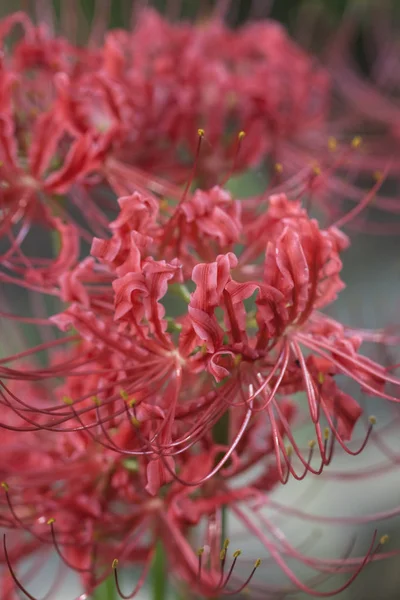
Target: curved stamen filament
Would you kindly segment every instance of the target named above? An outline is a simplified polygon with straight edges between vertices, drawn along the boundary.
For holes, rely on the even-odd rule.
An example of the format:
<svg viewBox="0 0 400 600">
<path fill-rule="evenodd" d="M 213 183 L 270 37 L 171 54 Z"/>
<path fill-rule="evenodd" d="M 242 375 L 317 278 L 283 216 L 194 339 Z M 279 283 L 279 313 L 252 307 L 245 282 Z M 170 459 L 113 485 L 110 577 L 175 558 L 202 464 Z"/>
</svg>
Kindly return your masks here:
<svg viewBox="0 0 400 600">
<path fill-rule="evenodd" d="M 51 531 L 52 540 L 56 551 L 61 560 L 70 568 L 75 571 L 82 573 L 91 573 L 93 568 L 83 568 L 72 564 L 63 556 L 56 538 L 54 526 L 55 519 L 52 518 L 48 520 L 47 524 L 50 525 Z"/>
<path fill-rule="evenodd" d="M 387 166 L 385 170 L 378 179 L 377 181 L 370 191 L 365 195 L 364 199 L 360 202 L 348 213 L 337 220 L 332 226 L 339 228 L 341 228 L 355 218 L 359 214 L 368 206 L 374 198 L 376 194 L 379 190 L 386 176 L 390 169 L 390 166 Z"/>
<path fill-rule="evenodd" d="M 252 410 L 250 407 L 247 412 L 240 428 L 229 448 L 223 457 L 218 462 L 216 466 L 205 476 L 196 481 L 186 481 L 179 477 L 173 470 L 168 463 L 165 456 L 161 453 L 159 454 L 164 466 L 173 478 L 183 485 L 191 487 L 196 487 L 212 478 L 215 474 L 219 472 L 226 462 L 230 459 L 246 430 L 252 414 Z"/>
<path fill-rule="evenodd" d="M 6 535 L 4 532 L 3 537 L 3 546 L 4 554 L 7 566 L 11 576 L 15 584 L 26 596 L 30 600 L 39 600 L 29 593 L 19 580 L 14 571 L 9 558 L 6 542 Z"/>
<path fill-rule="evenodd" d="M 330 597 L 339 593 L 348 587 L 362 571 L 366 564 L 370 562 L 374 556 L 379 550 L 381 546 L 386 540 L 382 538 L 377 545 L 375 544 L 377 535 L 377 531 L 375 530 L 370 544 L 364 557 L 354 572 L 344 584 L 338 588 L 329 592 L 318 591 L 307 586 L 300 580 L 282 558 L 281 554 L 274 544 L 260 531 L 246 514 L 235 505 L 233 509 L 238 518 L 244 523 L 247 529 L 251 530 L 264 545 L 277 565 L 282 571 L 298 589 L 314 597 Z"/>
<path fill-rule="evenodd" d="M 153 558 L 154 553 L 150 551 L 141 575 L 132 592 L 126 595 L 121 589 L 119 581 L 118 572 L 118 559 L 114 559 L 112 566 L 116 588 L 119 595 L 123 600 L 129 600 L 135 597 L 142 588 L 147 578 L 151 565 Z"/>
</svg>

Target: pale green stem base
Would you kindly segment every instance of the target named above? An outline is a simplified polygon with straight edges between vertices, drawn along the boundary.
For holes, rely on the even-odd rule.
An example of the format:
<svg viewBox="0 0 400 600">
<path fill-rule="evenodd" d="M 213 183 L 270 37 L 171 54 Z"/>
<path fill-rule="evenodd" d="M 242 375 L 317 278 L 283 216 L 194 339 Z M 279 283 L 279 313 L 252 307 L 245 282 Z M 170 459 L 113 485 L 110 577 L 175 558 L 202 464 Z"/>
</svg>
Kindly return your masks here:
<svg viewBox="0 0 400 600">
<path fill-rule="evenodd" d="M 114 576 L 112 573 L 96 590 L 92 597 L 92 600 L 118 600 L 119 596 L 116 588 Z"/>
<path fill-rule="evenodd" d="M 152 600 L 167 600 L 168 592 L 168 579 L 166 561 L 165 553 L 163 545 L 158 541 L 156 548 L 150 575 L 150 580 L 152 588 Z"/>
</svg>

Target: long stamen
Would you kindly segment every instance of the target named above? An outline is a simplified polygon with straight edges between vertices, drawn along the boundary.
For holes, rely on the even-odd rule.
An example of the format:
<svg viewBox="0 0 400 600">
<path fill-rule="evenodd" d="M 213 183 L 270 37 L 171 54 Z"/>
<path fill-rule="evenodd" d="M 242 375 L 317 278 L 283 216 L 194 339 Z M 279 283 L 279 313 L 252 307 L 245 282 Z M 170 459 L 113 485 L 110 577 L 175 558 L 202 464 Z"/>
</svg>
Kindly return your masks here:
<svg viewBox="0 0 400 600">
<path fill-rule="evenodd" d="M 6 542 L 6 535 L 4 532 L 3 537 L 3 547 L 5 559 L 11 576 L 16 586 L 26 595 L 29 600 L 39 600 L 29 593 L 19 580 L 14 571 L 9 558 Z"/>
<path fill-rule="evenodd" d="M 220 579 L 217 587 L 220 587 L 224 579 L 224 573 L 227 555 L 227 550 L 229 546 L 230 540 L 226 539 L 220 552 Z"/>
<path fill-rule="evenodd" d="M 239 507 L 234 506 L 233 510 L 239 518 L 257 537 L 263 544 L 279 567 L 288 577 L 297 588 L 307 593 L 311 596 L 320 597 L 329 597 L 339 593 L 348 587 L 356 579 L 363 569 L 373 558 L 382 545 L 387 540 L 387 536 L 382 536 L 379 545 L 375 545 L 377 535 L 377 531 L 375 530 L 369 547 L 363 559 L 358 564 L 357 568 L 349 579 L 339 588 L 328 592 L 324 592 L 313 589 L 304 584 L 295 574 L 285 561 L 278 549 L 269 539 L 252 521 L 249 516 L 245 515 Z"/>
<path fill-rule="evenodd" d="M 242 438 L 250 421 L 252 414 L 252 410 L 250 407 L 247 412 L 240 428 L 229 448 L 223 457 L 209 473 L 196 481 L 186 481 L 179 477 L 171 468 L 162 453 L 160 456 L 165 467 L 168 471 L 177 481 L 183 485 L 191 487 L 196 487 L 209 480 L 217 473 L 221 470 L 224 465 L 229 459 Z"/>
<path fill-rule="evenodd" d="M 132 592 L 126 595 L 121 589 L 119 581 L 118 573 L 118 569 L 119 559 L 114 559 L 112 563 L 112 569 L 114 574 L 114 578 L 117 591 L 120 597 L 124 600 L 129 600 L 135 597 L 137 593 L 141 590 L 147 578 L 148 573 L 153 559 L 153 553 L 149 552 L 145 565 L 139 579 Z"/>
<path fill-rule="evenodd" d="M 204 547 L 200 547 L 197 552 L 198 560 L 198 566 L 197 579 L 200 583 L 201 579 L 202 569 L 203 565 L 203 561 Z"/>
<path fill-rule="evenodd" d="M 181 206 L 185 201 L 195 177 L 198 165 L 200 154 L 200 150 L 205 133 L 203 129 L 198 129 L 198 139 L 193 167 L 180 200 L 178 204 L 175 208 L 170 218 L 165 227 L 161 247 L 161 251 L 163 251 L 170 241 L 173 234 L 174 228 L 179 220 L 181 212 Z"/>
<path fill-rule="evenodd" d="M 237 137 L 232 166 L 224 180 L 220 183 L 221 187 L 225 186 L 229 180 L 235 173 L 237 169 L 239 156 L 243 141 L 246 135 L 245 131 L 241 130 L 238 134 Z"/>
<path fill-rule="evenodd" d="M 364 199 L 345 215 L 336 221 L 333 225 L 338 228 L 341 228 L 352 220 L 366 208 L 372 201 L 382 185 L 385 178 L 391 166 L 388 166 L 385 170 L 377 179 L 376 183 L 369 192 L 365 195 Z"/>
<path fill-rule="evenodd" d="M 200 151 L 202 143 L 205 133 L 203 129 L 199 128 L 197 132 L 198 136 L 197 146 L 196 148 L 195 157 L 191 174 L 188 180 L 183 193 L 182 197 L 180 201 L 180 206 L 184 202 L 196 175 L 197 168 L 200 155 Z"/>
<path fill-rule="evenodd" d="M 241 550 L 237 549 L 233 554 L 233 560 L 227 575 L 222 585 L 223 588 L 227 587 L 232 575 L 238 559 L 239 558 L 241 554 Z"/>
<path fill-rule="evenodd" d="M 84 568 L 73 565 L 63 556 L 56 538 L 54 524 L 56 519 L 50 518 L 47 522 L 51 529 L 51 534 L 53 543 L 56 551 L 61 560 L 71 569 L 81 573 L 92 573 L 92 568 Z"/>
<path fill-rule="evenodd" d="M 235 595 L 239 594 L 246 588 L 253 578 L 257 570 L 260 566 L 262 561 L 260 560 L 262 559 L 257 559 L 254 564 L 254 566 L 250 574 L 240 587 L 232 591 L 226 592 L 224 592 L 224 595 Z"/>
<path fill-rule="evenodd" d="M 51 541 L 50 539 L 43 536 L 41 536 L 36 533 L 20 518 L 18 516 L 11 501 L 8 484 L 5 482 L 1 482 L 0 486 L 2 487 L 5 493 L 7 503 L 12 516 L 17 524 L 21 526 L 24 530 L 28 532 L 40 541 L 46 543 L 50 543 Z"/>
</svg>

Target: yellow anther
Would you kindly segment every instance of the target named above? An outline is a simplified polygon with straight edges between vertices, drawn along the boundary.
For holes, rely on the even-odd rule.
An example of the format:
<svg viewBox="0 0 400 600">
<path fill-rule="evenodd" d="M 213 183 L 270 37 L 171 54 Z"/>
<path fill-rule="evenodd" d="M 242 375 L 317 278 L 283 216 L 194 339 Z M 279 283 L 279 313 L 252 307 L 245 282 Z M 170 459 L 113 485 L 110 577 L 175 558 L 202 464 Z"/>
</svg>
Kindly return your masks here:
<svg viewBox="0 0 400 600">
<path fill-rule="evenodd" d="M 351 145 L 353 149 L 356 149 L 360 147 L 362 143 L 362 139 L 361 136 L 355 136 L 352 140 Z"/>
<path fill-rule="evenodd" d="M 204 553 L 204 547 L 202 547 L 197 550 L 197 554 L 199 557 L 203 555 Z"/>
<path fill-rule="evenodd" d="M 9 491 L 9 487 L 7 483 L 5 482 L 1 482 L 1 487 L 7 492 Z"/>
<path fill-rule="evenodd" d="M 135 398 L 131 398 L 128 404 L 130 405 L 128 406 L 132 408 L 134 405 L 135 407 L 135 405 L 137 401 Z"/>
<path fill-rule="evenodd" d="M 0 161 L 0 166 L 1 168 L 4 164 L 4 162 L 2 161 Z"/>
<path fill-rule="evenodd" d="M 225 560 L 226 556 L 226 550 L 224 547 L 220 552 L 220 559 L 221 561 Z"/>
<path fill-rule="evenodd" d="M 380 170 L 373 172 L 373 177 L 377 182 L 382 180 L 383 179 L 383 175 L 382 171 L 378 171 Z"/>
<path fill-rule="evenodd" d="M 73 401 L 71 397 L 69 396 L 63 396 L 62 399 L 63 402 L 68 405 L 72 405 L 73 403 Z"/>
<path fill-rule="evenodd" d="M 117 567 L 119 562 L 118 559 L 114 559 L 112 563 L 112 568 L 114 571 Z"/>
<path fill-rule="evenodd" d="M 336 151 L 337 147 L 337 141 L 335 137 L 329 137 L 328 142 L 328 146 L 329 150 L 333 152 Z"/>
<path fill-rule="evenodd" d="M 274 166 L 275 171 L 278 173 L 282 173 L 283 171 L 283 167 L 281 163 L 276 163 Z"/>
<path fill-rule="evenodd" d="M 241 140 L 246 136 L 246 132 L 242 130 L 243 131 L 240 131 L 238 135 L 238 139 Z"/>
<path fill-rule="evenodd" d="M 126 391 L 124 390 L 120 390 L 120 395 L 123 400 L 128 400 L 129 397 Z"/>
<path fill-rule="evenodd" d="M 134 458 L 123 459 L 123 466 L 128 470 L 133 472 L 137 472 L 138 470 L 138 463 L 136 459 Z"/>
<path fill-rule="evenodd" d="M 205 133 L 204 129 L 200 128 L 197 131 L 199 137 L 204 137 Z"/>
<path fill-rule="evenodd" d="M 139 428 L 141 426 L 141 422 L 135 417 L 132 417 L 131 420 L 132 425 L 137 428 Z"/>
<path fill-rule="evenodd" d="M 379 543 L 381 544 L 379 545 L 383 545 L 386 544 L 389 540 L 389 536 L 390 535 L 387 534 L 383 535 L 380 539 Z"/>
<path fill-rule="evenodd" d="M 262 560 L 261 562 L 261 559 L 258 559 L 255 561 L 254 568 L 258 568 L 261 564 Z"/>
<path fill-rule="evenodd" d="M 325 376 L 324 373 L 320 372 L 318 374 L 318 381 L 321 386 L 323 384 L 325 380 Z"/>
<path fill-rule="evenodd" d="M 55 519 L 54 518 L 50 518 L 49 520 L 48 518 L 47 525 L 51 525 L 55 523 Z"/>
<path fill-rule="evenodd" d="M 168 200 L 164 199 L 160 201 L 160 209 L 163 210 L 167 210 L 169 206 Z"/>
<path fill-rule="evenodd" d="M 236 550 L 233 554 L 233 558 L 237 559 L 241 554 L 243 552 L 240 549 Z"/>
<path fill-rule="evenodd" d="M 96 406 L 100 406 L 101 402 L 101 401 L 97 395 L 96 395 L 94 396 L 93 397 L 93 402 L 94 402 Z"/>
<path fill-rule="evenodd" d="M 321 173 L 321 169 L 319 165 L 318 164 L 314 164 L 312 167 L 313 174 L 316 176 L 319 176 Z"/>
<path fill-rule="evenodd" d="M 325 441 L 327 441 L 329 439 L 330 435 L 330 431 L 328 427 L 327 427 L 325 428 L 324 429 L 323 436 Z"/>
<path fill-rule="evenodd" d="M 285 450 L 286 450 L 286 453 L 288 457 L 291 457 L 293 453 L 293 447 L 290 445 L 288 445 Z"/>
<path fill-rule="evenodd" d="M 257 321 L 254 317 L 247 319 L 247 327 L 250 328 L 257 328 Z"/>
<path fill-rule="evenodd" d="M 375 416 L 371 415 L 368 419 L 370 424 L 373 425 L 375 425 L 377 422 L 377 420 Z"/>
<path fill-rule="evenodd" d="M 308 442 L 308 446 L 311 450 L 312 449 L 315 447 L 316 443 L 317 442 L 313 439 Z"/>
<path fill-rule="evenodd" d="M 238 366 L 241 362 L 242 358 L 242 355 L 240 354 L 236 354 L 238 355 L 235 355 L 233 362 L 234 362 L 234 366 Z"/>
</svg>

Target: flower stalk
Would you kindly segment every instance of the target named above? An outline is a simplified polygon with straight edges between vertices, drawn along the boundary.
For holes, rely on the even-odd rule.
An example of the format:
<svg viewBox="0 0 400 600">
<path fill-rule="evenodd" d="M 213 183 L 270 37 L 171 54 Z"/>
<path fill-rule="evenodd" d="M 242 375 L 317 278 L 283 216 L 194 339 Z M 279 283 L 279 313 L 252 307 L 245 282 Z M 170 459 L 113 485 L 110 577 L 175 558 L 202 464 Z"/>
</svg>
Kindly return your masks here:
<svg viewBox="0 0 400 600">
<path fill-rule="evenodd" d="M 93 600 L 117 600 L 119 599 L 113 573 L 93 592 Z"/>
<path fill-rule="evenodd" d="M 156 545 L 153 561 L 150 574 L 150 581 L 152 589 L 152 600 L 167 600 L 169 588 L 168 583 L 167 560 L 162 542 L 158 542 Z"/>
</svg>

